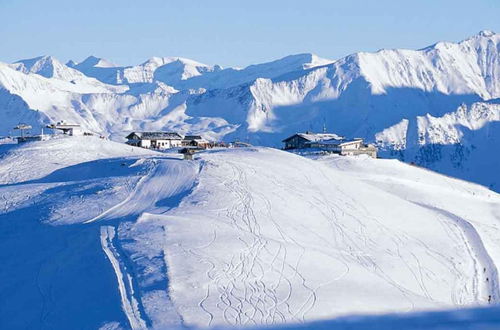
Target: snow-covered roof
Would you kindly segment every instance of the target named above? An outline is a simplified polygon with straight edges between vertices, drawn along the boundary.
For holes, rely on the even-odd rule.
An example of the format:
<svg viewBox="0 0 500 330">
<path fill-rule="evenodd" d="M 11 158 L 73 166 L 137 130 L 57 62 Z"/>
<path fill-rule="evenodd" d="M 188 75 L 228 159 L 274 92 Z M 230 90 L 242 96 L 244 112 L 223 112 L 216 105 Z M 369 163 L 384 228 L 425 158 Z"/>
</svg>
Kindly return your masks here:
<svg viewBox="0 0 500 330">
<path fill-rule="evenodd" d="M 356 142 L 362 141 L 362 139 L 358 138 L 351 139 L 347 139 L 343 138 L 344 139 L 332 139 L 326 140 L 310 141 L 305 143 L 307 144 L 316 143 L 320 143 L 324 145 L 338 145 L 338 146 L 350 144 Z"/>
<path fill-rule="evenodd" d="M 303 138 L 310 142 L 314 142 L 318 141 L 329 140 L 333 139 L 334 140 L 341 140 L 345 138 L 343 137 L 333 133 L 317 133 L 307 132 L 305 133 L 297 133 L 291 136 L 284 140 L 282 141 L 284 142 L 296 136 L 302 137 Z"/>
<path fill-rule="evenodd" d="M 296 135 L 298 135 L 311 142 L 321 141 L 330 140 L 342 140 L 345 138 L 343 137 L 333 133 L 299 133 Z"/>
<path fill-rule="evenodd" d="M 135 134 L 135 136 L 142 140 L 157 139 L 180 140 L 183 138 L 178 133 L 172 132 L 133 132 L 125 138 L 129 139 L 133 138 Z"/>
</svg>

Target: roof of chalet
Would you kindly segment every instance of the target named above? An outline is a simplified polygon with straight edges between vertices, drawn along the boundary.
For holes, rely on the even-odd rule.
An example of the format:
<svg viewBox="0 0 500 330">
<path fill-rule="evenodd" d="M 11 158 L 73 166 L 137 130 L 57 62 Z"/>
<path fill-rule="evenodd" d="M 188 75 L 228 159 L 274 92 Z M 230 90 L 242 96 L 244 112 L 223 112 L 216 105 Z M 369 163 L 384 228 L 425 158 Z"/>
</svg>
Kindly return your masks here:
<svg viewBox="0 0 500 330">
<path fill-rule="evenodd" d="M 206 139 L 202 139 L 204 138 L 198 135 L 186 135 L 184 138 L 184 140 L 204 140 Z"/>
<path fill-rule="evenodd" d="M 333 133 L 318 133 L 306 132 L 304 133 L 297 133 L 283 140 L 282 142 L 285 142 L 295 137 L 296 136 L 298 136 L 310 142 L 324 141 L 327 140 L 343 140 L 346 138 Z"/>
<path fill-rule="evenodd" d="M 181 140 L 182 136 L 175 132 L 132 132 L 125 138 L 130 139 L 134 138 L 134 135 L 138 137 L 141 140 L 164 139 L 167 140 Z"/>
<path fill-rule="evenodd" d="M 337 139 L 330 139 L 326 140 L 310 141 L 306 142 L 306 144 L 317 143 L 319 143 L 323 145 L 335 145 L 339 146 L 346 145 L 356 142 L 362 141 L 362 139 L 361 138 L 347 139 L 344 138 L 339 140 Z"/>
</svg>

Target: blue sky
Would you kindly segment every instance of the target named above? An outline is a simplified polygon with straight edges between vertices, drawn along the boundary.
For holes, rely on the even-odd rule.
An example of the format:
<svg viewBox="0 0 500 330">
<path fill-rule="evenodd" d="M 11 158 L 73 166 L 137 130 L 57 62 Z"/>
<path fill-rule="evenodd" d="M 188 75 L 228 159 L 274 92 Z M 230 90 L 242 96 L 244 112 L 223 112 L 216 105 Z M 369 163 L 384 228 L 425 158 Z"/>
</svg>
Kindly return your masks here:
<svg viewBox="0 0 500 330">
<path fill-rule="evenodd" d="M 459 41 L 484 29 L 500 32 L 500 0 L 364 0 L 330 0 L 288 1 L 258 0 L 247 1 L 229 0 L 156 0 L 144 1 L 88 0 L 82 1 L 42 0 L 0 0 L 0 61 L 7 62 L 43 55 L 52 55 L 63 61 L 71 59 L 80 61 L 89 55 L 103 57 L 121 65 L 138 64 L 153 56 L 180 56 L 190 58 L 209 64 L 219 64 L 225 66 L 243 66 L 279 58 L 291 54 L 310 52 L 326 58 L 336 59 L 357 51 L 375 51 L 382 48 L 421 48 L 441 40 Z"/>
</svg>

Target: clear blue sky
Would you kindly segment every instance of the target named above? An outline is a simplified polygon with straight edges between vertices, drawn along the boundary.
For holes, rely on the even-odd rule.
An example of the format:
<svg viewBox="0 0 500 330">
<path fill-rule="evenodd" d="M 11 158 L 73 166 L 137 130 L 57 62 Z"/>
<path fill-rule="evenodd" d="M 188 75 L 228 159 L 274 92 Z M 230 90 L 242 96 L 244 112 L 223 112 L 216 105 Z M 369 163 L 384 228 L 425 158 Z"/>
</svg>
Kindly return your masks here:
<svg viewBox="0 0 500 330">
<path fill-rule="evenodd" d="M 336 59 L 357 51 L 375 51 L 382 48 L 421 48 L 441 40 L 459 41 L 484 29 L 500 32 L 500 0 L 310 0 L 176 0 L 145 0 L 141 1 L 93 0 L 78 1 L 64 0 L 0 0 L 0 61 L 7 62 L 43 55 L 52 55 L 63 61 L 71 59 L 80 61 L 89 55 L 103 57 L 121 65 L 138 64 L 153 56 L 182 56 L 206 63 L 227 66 L 242 66 L 279 58 L 291 54 L 310 52 L 326 58 Z"/>
</svg>

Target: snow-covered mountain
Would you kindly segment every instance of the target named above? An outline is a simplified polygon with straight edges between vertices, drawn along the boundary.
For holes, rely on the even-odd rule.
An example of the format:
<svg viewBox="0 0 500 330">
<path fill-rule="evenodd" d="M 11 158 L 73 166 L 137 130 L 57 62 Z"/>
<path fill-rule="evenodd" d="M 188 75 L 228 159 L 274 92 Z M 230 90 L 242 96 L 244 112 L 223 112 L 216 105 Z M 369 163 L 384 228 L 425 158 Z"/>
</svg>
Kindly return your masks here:
<svg viewBox="0 0 500 330">
<path fill-rule="evenodd" d="M 380 141 L 386 155 L 397 156 L 429 167 L 428 156 L 410 157 L 411 152 L 391 152 L 394 146 L 398 149 L 421 145 L 420 136 L 445 136 L 444 126 L 425 125 L 420 118 L 439 118 L 454 112 L 464 104 L 469 108 L 500 97 L 500 35 L 489 31 L 482 32 L 458 43 L 441 42 L 420 50 L 382 50 L 375 53 L 356 53 L 336 61 L 326 60 L 311 54 L 292 55 L 272 62 L 254 65 L 241 69 L 205 65 L 194 61 L 175 57 L 152 58 L 141 65 L 126 67 L 117 66 L 106 60 L 90 57 L 81 63 L 72 62 L 64 65 L 51 58 L 41 58 L 0 66 L 0 120 L 0 134 L 7 134 L 14 122 L 27 121 L 33 124 L 38 122 L 65 119 L 81 123 L 92 130 L 119 140 L 131 130 L 161 129 L 206 135 L 210 139 L 246 140 L 259 145 L 278 146 L 283 138 L 296 131 L 321 130 L 325 124 L 328 130 L 347 136 L 361 136 L 372 142 Z M 456 139 L 426 140 L 432 150 L 437 146 L 473 145 L 485 155 L 490 150 L 491 140 L 481 141 L 477 136 L 472 144 L 468 134 L 461 134 Z M 495 182 L 471 177 L 465 170 L 456 170 L 453 174 L 489 185 Z M 453 166 L 442 165 L 434 168 L 449 174 Z M 489 132 L 494 130 L 496 117 L 490 116 Z M 484 162 L 478 161 L 470 172 L 481 169 Z M 72 86 L 62 85 L 61 81 L 69 82 Z M 473 156 L 469 162 L 475 162 L 477 158 Z"/>
<path fill-rule="evenodd" d="M 28 75 L 33 74 L 39 75 L 48 78 L 53 78 L 57 80 L 61 80 L 72 83 L 76 85 L 83 85 L 77 91 L 85 92 L 84 85 L 90 85 L 96 87 L 102 85 L 95 79 L 88 77 L 79 71 L 67 66 L 63 64 L 52 56 L 43 56 L 31 59 L 21 60 L 11 65 L 12 68 Z M 119 91 L 121 90 L 113 89 L 115 91 Z"/>
<path fill-rule="evenodd" d="M 139 65 L 127 67 L 119 67 L 104 59 L 90 56 L 81 63 L 76 63 L 72 61 L 68 62 L 68 65 L 88 76 L 93 77 L 103 82 L 111 84 L 126 84 L 149 83 L 156 81 L 160 81 L 172 86 L 175 86 L 182 81 L 207 73 L 221 70 L 221 66 L 216 66 L 212 67 L 192 60 L 178 57 L 154 57 Z"/>
<path fill-rule="evenodd" d="M 500 195 L 478 185 L 451 178 L 395 160 L 332 156 L 309 159 L 272 148 L 221 149 L 198 153 L 194 161 L 181 160 L 178 154 L 166 154 L 92 137 L 62 137 L 23 145 L 0 145 L 0 270 L 0 328 L 12 329 L 29 327 L 59 329 L 79 327 L 94 329 L 162 329 L 177 326 L 248 326 L 303 322 L 335 317 L 340 315 L 419 311 L 482 305 L 499 302 L 498 267 L 500 260 L 499 226 Z"/>
<path fill-rule="evenodd" d="M 500 177 L 496 174 L 500 164 L 500 157 L 496 156 L 495 152 L 500 142 L 500 103 L 497 99 L 486 102 L 477 102 L 470 105 L 463 104 L 455 111 L 436 117 L 429 114 L 416 117 L 416 122 L 411 124 L 407 118 L 375 135 L 376 139 L 385 156 L 398 158 L 421 165 L 446 174 L 480 183 L 498 191 L 500 187 Z"/>
</svg>

